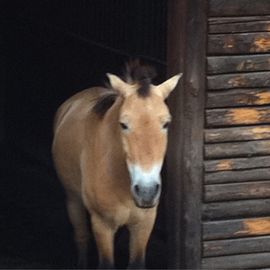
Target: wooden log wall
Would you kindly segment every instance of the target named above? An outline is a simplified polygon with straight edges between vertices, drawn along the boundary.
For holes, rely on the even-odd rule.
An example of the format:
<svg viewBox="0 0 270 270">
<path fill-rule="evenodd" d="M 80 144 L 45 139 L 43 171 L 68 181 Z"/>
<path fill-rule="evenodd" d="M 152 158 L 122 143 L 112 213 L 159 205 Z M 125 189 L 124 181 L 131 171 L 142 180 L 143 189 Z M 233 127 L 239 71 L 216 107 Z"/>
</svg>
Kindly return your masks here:
<svg viewBox="0 0 270 270">
<path fill-rule="evenodd" d="M 202 269 L 232 269 L 241 268 L 270 269 L 270 263 L 270 0 L 208 0 L 208 7 L 207 81 L 204 143 L 204 181 L 202 223 L 203 252 Z"/>
</svg>

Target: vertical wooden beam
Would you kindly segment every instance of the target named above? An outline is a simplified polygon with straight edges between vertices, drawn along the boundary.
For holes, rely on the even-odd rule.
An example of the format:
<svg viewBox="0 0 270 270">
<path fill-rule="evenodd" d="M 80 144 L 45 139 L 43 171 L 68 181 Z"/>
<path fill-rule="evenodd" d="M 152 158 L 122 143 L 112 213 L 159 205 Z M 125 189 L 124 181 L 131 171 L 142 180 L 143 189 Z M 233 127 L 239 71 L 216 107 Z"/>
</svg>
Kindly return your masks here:
<svg viewBox="0 0 270 270">
<path fill-rule="evenodd" d="M 183 201 L 183 196 L 182 192 L 183 188 L 181 165 L 183 161 L 182 149 L 183 139 L 181 127 L 182 123 L 181 117 L 183 110 L 183 101 L 182 96 L 183 76 L 177 87 L 173 92 L 168 100 L 170 109 L 173 119 L 169 132 L 169 139 L 166 163 L 166 180 L 167 190 L 166 194 L 167 210 L 167 232 L 168 268 L 171 269 L 176 268 L 180 269 L 183 265 L 183 252 L 181 243 L 183 243 L 183 219 L 182 215 Z M 186 1 L 170 0 L 172 1 L 168 1 L 168 13 L 167 60 L 168 68 L 167 72 L 169 76 L 178 73 L 179 71 L 184 72 L 184 59 L 185 37 L 183 34 L 183 29 L 185 28 L 186 18 L 178 15 L 180 10 L 186 10 Z M 179 28 L 181 24 L 182 29 Z"/>
<path fill-rule="evenodd" d="M 202 225 L 201 218 L 203 171 L 203 144 L 205 85 L 207 22 L 207 9 L 206 0 L 172 0 L 168 2 L 168 52 L 167 56 L 168 68 L 168 76 L 180 72 L 184 73 L 183 78 L 169 100 L 169 104 L 173 117 L 173 123 L 169 135 L 169 140 L 167 162 L 167 179 L 168 191 L 167 195 L 168 217 L 168 234 L 169 268 L 180 268 L 197 269 L 201 268 L 201 258 L 202 244 L 201 229 Z"/>
</svg>

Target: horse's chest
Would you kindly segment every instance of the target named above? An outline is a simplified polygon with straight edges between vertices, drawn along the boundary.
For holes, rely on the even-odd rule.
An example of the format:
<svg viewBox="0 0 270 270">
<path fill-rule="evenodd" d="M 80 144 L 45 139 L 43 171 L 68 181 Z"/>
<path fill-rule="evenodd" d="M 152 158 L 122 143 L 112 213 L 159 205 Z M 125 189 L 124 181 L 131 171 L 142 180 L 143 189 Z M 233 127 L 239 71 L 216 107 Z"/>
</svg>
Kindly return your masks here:
<svg viewBox="0 0 270 270">
<path fill-rule="evenodd" d="M 96 209 L 99 213 L 99 214 L 107 223 L 111 224 L 115 228 L 128 224 L 130 217 L 130 213 L 131 215 L 130 209 L 122 205 L 113 205 L 107 206 L 106 204 L 106 207 L 102 207 L 102 206 L 97 209 Z"/>
<path fill-rule="evenodd" d="M 105 220 L 111 224 L 125 225 L 128 221 L 130 217 L 131 211 L 130 212 L 130 207 L 127 206 L 127 203 L 123 203 L 115 194 L 109 194 L 111 193 L 105 194 L 107 193 L 103 191 L 103 193 L 96 192 L 93 190 L 84 195 L 85 200 L 84 200 L 87 205 L 87 207 L 90 212 L 90 214 L 97 214 Z"/>
<path fill-rule="evenodd" d="M 134 205 L 128 207 L 125 205 L 118 205 L 118 207 L 108 209 L 102 213 L 104 219 L 116 228 L 126 225 L 135 224 L 140 222 L 144 220 L 148 214 L 150 214 L 156 210 L 152 209 L 141 209 L 137 207 Z"/>
<path fill-rule="evenodd" d="M 130 192 L 124 189 L 117 189 L 112 187 L 108 188 L 108 183 L 100 181 L 92 184 L 88 183 L 89 186 L 86 185 L 83 191 L 85 192 L 84 200 L 88 207 L 87 207 L 91 214 L 98 214 L 103 219 L 110 224 L 117 227 L 130 224 L 135 223 L 144 219 L 147 211 L 146 209 L 141 209 L 136 206 Z"/>
</svg>

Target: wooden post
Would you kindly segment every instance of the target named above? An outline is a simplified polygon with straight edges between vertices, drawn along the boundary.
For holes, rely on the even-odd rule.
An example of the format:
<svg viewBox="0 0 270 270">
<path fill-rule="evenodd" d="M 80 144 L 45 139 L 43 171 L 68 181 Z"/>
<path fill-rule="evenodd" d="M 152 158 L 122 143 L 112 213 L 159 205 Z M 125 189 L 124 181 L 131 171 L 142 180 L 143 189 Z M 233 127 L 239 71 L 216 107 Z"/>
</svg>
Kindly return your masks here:
<svg viewBox="0 0 270 270">
<path fill-rule="evenodd" d="M 169 141 L 167 161 L 167 180 L 168 191 L 167 195 L 168 223 L 168 268 L 197 269 L 201 268 L 201 250 L 202 243 L 201 230 L 202 224 L 201 220 L 203 172 L 203 140 L 204 118 L 205 75 L 207 24 L 207 11 L 206 0 L 170 0 L 168 4 L 168 52 L 167 56 L 168 62 L 168 75 L 172 75 L 180 72 L 184 73 L 183 78 L 169 100 L 169 104 L 173 118 L 173 123 L 169 135 Z"/>
</svg>

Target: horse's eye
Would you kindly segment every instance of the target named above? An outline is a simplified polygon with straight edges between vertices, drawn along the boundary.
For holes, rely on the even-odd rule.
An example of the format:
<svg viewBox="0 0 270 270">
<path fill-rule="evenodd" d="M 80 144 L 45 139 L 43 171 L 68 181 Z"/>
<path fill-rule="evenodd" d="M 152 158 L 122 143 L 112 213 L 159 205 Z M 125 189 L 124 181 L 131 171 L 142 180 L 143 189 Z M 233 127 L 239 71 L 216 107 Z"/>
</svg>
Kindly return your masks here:
<svg viewBox="0 0 270 270">
<path fill-rule="evenodd" d="M 127 130 L 128 128 L 128 126 L 124 123 L 120 122 L 120 125 L 123 130 Z"/>
<path fill-rule="evenodd" d="M 169 121 L 164 123 L 162 128 L 164 129 L 168 129 L 170 122 Z"/>
</svg>

